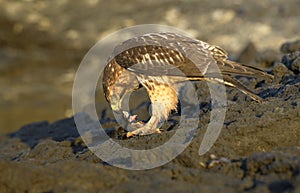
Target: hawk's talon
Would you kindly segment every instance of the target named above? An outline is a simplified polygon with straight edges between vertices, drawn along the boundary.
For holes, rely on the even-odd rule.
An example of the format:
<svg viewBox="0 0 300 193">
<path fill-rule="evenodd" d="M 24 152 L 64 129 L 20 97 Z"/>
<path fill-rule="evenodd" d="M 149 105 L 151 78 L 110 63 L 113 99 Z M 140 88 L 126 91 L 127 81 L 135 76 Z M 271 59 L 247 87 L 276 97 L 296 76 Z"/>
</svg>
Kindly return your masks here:
<svg viewBox="0 0 300 193">
<path fill-rule="evenodd" d="M 133 132 L 130 132 L 126 133 L 126 138 L 129 138 L 134 136 L 135 135 L 131 133 Z"/>
<path fill-rule="evenodd" d="M 155 133 L 156 133 L 160 134 L 161 132 L 159 128 L 153 129 L 154 128 L 149 128 L 149 126 L 146 126 L 146 125 L 142 127 L 127 133 L 126 136 L 128 138 L 133 136 L 142 135 L 149 135 Z"/>
<path fill-rule="evenodd" d="M 145 124 L 145 123 L 141 121 L 136 121 L 138 122 L 133 122 L 128 124 L 126 128 L 127 131 L 131 132 L 143 127 Z"/>
<path fill-rule="evenodd" d="M 141 133 L 137 133 L 133 131 L 134 132 L 127 132 L 126 134 L 126 138 L 129 138 L 134 136 L 141 135 L 141 136 L 144 135 L 148 135 L 153 134 L 151 133 L 146 133 L 148 134 Z M 159 130 L 161 129 L 156 129 L 155 132 L 152 132 L 155 133 L 160 134 L 163 133 Z"/>
</svg>

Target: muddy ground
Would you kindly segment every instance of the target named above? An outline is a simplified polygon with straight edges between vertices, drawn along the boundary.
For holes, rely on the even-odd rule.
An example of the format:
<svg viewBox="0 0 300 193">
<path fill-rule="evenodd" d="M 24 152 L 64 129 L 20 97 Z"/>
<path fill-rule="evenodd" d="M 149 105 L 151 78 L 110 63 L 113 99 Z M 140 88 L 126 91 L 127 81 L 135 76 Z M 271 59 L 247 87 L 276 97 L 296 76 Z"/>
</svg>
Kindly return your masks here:
<svg viewBox="0 0 300 193">
<path fill-rule="evenodd" d="M 0 16 L 1 31 L 0 102 L 1 129 L 0 142 L 0 192 L 150 192 L 254 192 L 263 193 L 300 192 L 300 76 L 300 43 L 294 40 L 299 39 L 299 1 L 264 1 L 258 2 L 228 1 L 154 1 L 148 2 L 130 1 L 126 4 L 111 0 L 107 5 L 104 1 L 90 0 L 85 2 L 77 1 L 1 1 Z M 210 150 L 203 156 L 198 156 L 198 149 L 203 138 L 210 114 L 210 102 L 207 90 L 199 89 L 202 98 L 199 127 L 191 144 L 176 158 L 163 166 L 150 170 L 130 171 L 114 167 L 101 160 L 88 149 L 81 139 L 71 114 L 71 94 L 74 75 L 81 60 L 88 49 L 100 38 L 123 27 L 146 23 L 156 23 L 172 25 L 187 31 L 196 37 L 214 44 L 220 45 L 229 52 L 231 58 L 264 69 L 275 76 L 273 83 L 254 79 L 238 78 L 266 100 L 261 104 L 252 100 L 240 92 L 232 89 L 227 89 L 228 107 L 224 124 L 219 138 Z M 124 132 L 111 118 L 111 113 L 105 101 L 101 99 L 97 102 L 99 114 L 108 134 L 117 142 L 127 147 L 138 149 L 153 147 L 170 138 L 176 131 L 178 115 L 173 114 L 161 134 L 123 139 Z"/>
</svg>

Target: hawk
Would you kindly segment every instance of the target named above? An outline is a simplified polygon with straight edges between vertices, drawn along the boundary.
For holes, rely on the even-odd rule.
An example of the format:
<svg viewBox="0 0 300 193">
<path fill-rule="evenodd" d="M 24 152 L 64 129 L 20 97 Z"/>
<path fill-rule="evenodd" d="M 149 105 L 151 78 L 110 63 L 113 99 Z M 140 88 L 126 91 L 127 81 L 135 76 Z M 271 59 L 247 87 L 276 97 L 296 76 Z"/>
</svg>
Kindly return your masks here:
<svg viewBox="0 0 300 193">
<path fill-rule="evenodd" d="M 167 119 L 172 110 L 176 110 L 178 102 L 178 94 L 181 88 L 179 83 L 183 81 L 209 81 L 224 84 L 238 89 L 258 102 L 262 102 L 262 99 L 249 89 L 234 78 L 235 75 L 266 79 L 271 79 L 274 77 L 259 69 L 237 63 L 228 59 L 228 54 L 220 47 L 211 45 L 205 42 L 178 34 L 166 32 L 160 32 L 156 33 L 151 33 L 132 38 L 116 46 L 112 54 L 109 58 L 103 74 L 103 88 L 105 96 L 115 114 L 122 122 L 126 122 L 127 137 L 135 135 L 147 135 L 155 132 L 159 132 L 158 125 L 163 121 Z M 151 116 L 148 122 L 144 123 L 136 120 L 136 115 L 131 116 L 124 108 L 128 95 L 141 87 L 145 87 L 151 102 Z M 223 79 L 218 78 L 212 68 L 213 64 L 217 65 L 222 75 Z M 183 74 L 177 73 L 179 69 Z"/>
</svg>

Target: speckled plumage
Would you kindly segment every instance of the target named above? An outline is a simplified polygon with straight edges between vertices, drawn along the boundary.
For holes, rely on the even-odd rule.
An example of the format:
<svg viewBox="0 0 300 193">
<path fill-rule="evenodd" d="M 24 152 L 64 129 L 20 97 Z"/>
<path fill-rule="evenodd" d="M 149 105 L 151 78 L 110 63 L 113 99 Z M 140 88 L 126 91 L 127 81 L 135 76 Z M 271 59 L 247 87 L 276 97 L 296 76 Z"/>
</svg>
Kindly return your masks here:
<svg viewBox="0 0 300 193">
<path fill-rule="evenodd" d="M 236 75 L 247 76 L 266 79 L 272 79 L 272 76 L 259 69 L 239 64 L 235 62 L 228 60 L 227 54 L 224 50 L 217 46 L 212 46 L 207 43 L 181 35 L 172 33 L 152 33 L 130 39 L 117 46 L 109 59 L 104 71 L 103 82 L 104 93 L 113 110 L 120 115 L 120 119 L 124 119 L 123 104 L 128 94 L 136 90 L 141 86 L 145 87 L 151 100 L 152 114 L 150 120 L 144 124 L 140 122 L 133 121 L 128 117 L 127 130 L 131 131 L 127 136 L 150 134 L 157 131 L 157 127 L 160 122 L 167 119 L 171 111 L 176 109 L 178 101 L 178 93 L 180 89 L 179 82 L 191 80 L 202 80 L 223 83 L 229 86 L 237 88 L 255 100 L 261 103 L 262 99 L 231 76 Z M 213 68 L 211 68 L 212 64 L 216 64 L 219 68 L 223 76 L 223 80 L 217 78 Z"/>
</svg>

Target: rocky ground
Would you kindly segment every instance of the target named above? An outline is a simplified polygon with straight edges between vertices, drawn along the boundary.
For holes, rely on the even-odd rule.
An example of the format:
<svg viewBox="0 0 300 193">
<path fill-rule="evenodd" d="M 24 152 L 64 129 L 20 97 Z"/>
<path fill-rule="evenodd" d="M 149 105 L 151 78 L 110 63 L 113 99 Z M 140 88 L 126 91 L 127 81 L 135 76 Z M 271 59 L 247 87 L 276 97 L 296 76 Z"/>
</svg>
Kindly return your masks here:
<svg viewBox="0 0 300 193">
<path fill-rule="evenodd" d="M 108 4 L 102 1 L 93 0 L 85 1 L 1 1 L 0 21 L 0 52 L 1 62 L 0 69 L 1 107 L 0 111 L 1 123 L 0 148 L 0 192 L 174 192 L 253 192 L 264 193 L 299 192 L 300 186 L 300 107 L 300 76 L 300 44 L 298 40 L 299 22 L 298 1 L 227 1 L 163 1 L 152 1 L 147 3 L 139 1 L 131 1 L 121 6 L 119 1 L 112 1 Z M 198 150 L 206 129 L 199 129 L 190 145 L 175 159 L 163 166 L 150 170 L 130 171 L 110 166 L 92 153 L 83 142 L 76 128 L 73 118 L 62 118 L 70 115 L 72 82 L 77 68 L 86 51 L 100 38 L 120 28 L 142 23 L 156 23 L 172 25 L 187 31 L 196 37 L 225 48 L 233 59 L 262 68 L 276 76 L 272 83 L 254 79 L 239 79 L 265 99 L 260 105 L 234 89 L 227 89 L 228 108 L 221 134 L 212 148 L 203 156 L 198 156 Z M 107 126 L 107 133 L 117 142 L 129 148 L 150 148 L 170 138 L 176 130 L 178 114 L 173 115 L 161 134 L 125 139 L 121 136 L 125 133 L 110 118 L 111 114 L 104 100 L 99 100 L 98 107 L 101 123 Z M 206 128 L 210 114 L 210 100 L 204 100 L 201 104 L 199 128 Z M 19 125 L 29 123 L 18 130 Z M 50 120 L 30 123 L 39 120 Z"/>
</svg>

